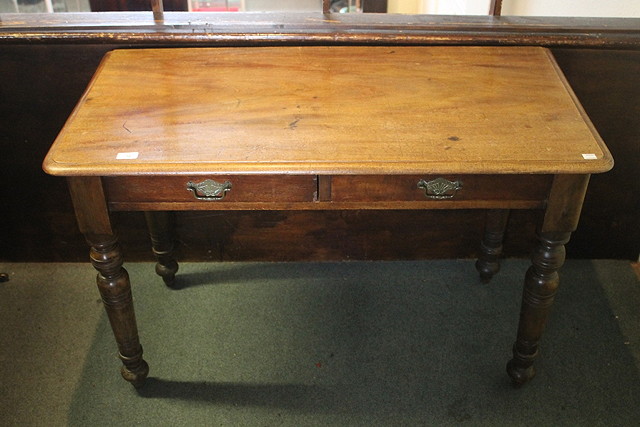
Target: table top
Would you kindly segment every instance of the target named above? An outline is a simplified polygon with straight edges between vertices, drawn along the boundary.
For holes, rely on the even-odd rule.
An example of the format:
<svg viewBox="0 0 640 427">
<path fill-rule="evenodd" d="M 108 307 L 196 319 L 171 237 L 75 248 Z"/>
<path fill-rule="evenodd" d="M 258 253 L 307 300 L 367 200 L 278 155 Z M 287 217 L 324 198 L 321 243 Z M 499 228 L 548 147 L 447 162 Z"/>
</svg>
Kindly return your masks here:
<svg viewBox="0 0 640 427">
<path fill-rule="evenodd" d="M 595 173 L 610 170 L 614 161 L 576 99 L 548 50 L 537 47 L 442 47 L 306 46 L 294 47 L 197 48 L 116 50 L 106 55 L 93 80 L 45 158 L 44 168 L 49 174 L 65 176 L 88 176 L 256 173 L 310 174 L 511 173 Z"/>
</svg>

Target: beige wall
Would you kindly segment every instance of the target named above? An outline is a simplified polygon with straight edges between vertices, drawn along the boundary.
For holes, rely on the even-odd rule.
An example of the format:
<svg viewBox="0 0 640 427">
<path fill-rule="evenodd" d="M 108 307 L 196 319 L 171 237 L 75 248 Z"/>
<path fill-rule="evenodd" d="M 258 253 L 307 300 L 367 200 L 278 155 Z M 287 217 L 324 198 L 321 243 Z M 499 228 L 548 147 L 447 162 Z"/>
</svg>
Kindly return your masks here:
<svg viewBox="0 0 640 427">
<path fill-rule="evenodd" d="M 412 14 L 423 13 L 422 6 L 424 0 L 388 0 L 388 13 L 399 13 Z"/>
<path fill-rule="evenodd" d="M 246 11 L 293 11 L 297 12 L 304 11 L 322 11 L 322 0 L 279 0 L 274 2 L 273 0 L 245 0 L 244 3 Z"/>
<path fill-rule="evenodd" d="M 533 0 L 503 0 L 502 9 L 502 15 L 539 16 L 574 16 L 597 17 L 640 17 L 640 0 Z M 388 0 L 388 13 L 401 13 L 458 14 L 488 14 L 490 0 Z"/>
<path fill-rule="evenodd" d="M 502 15 L 548 16 L 573 16 L 596 17 L 640 17 L 640 0 L 564 0 L 560 1 L 556 0 L 503 0 L 502 11 Z"/>
</svg>

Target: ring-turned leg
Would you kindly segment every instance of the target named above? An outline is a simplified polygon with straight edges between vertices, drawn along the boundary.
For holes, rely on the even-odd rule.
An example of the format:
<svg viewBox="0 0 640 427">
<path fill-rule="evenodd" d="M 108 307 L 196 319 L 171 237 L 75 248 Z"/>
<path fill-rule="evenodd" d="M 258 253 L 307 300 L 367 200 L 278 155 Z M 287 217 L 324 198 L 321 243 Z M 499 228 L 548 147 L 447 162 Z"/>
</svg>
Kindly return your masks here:
<svg viewBox="0 0 640 427">
<path fill-rule="evenodd" d="M 121 373 L 124 379 L 130 382 L 136 387 L 143 386 L 149 371 L 149 367 L 142 357 L 143 351 L 139 341 L 130 283 L 127 271 L 122 267 L 123 261 L 122 254 L 118 242 L 114 236 L 89 236 L 86 237 L 91 246 L 90 256 L 93 266 L 98 270 L 97 285 L 119 349 L 119 356 L 123 363 Z"/>
<path fill-rule="evenodd" d="M 139 339 L 128 272 L 122 267 L 123 259 L 121 250 L 112 229 L 107 205 L 100 177 L 73 177 L 67 179 L 79 227 L 91 247 L 90 256 L 92 264 L 98 272 L 97 284 L 119 351 L 119 356 L 123 363 L 121 371 L 123 378 L 138 387 L 143 384 L 148 374 L 149 367 L 142 357 L 142 349 Z"/>
<path fill-rule="evenodd" d="M 155 270 L 158 275 L 162 277 L 167 286 L 173 287 L 175 283 L 175 276 L 178 270 L 178 264 L 173 257 L 174 243 L 174 219 L 171 212 L 159 211 L 145 212 L 145 215 L 151 240 L 153 252 L 157 260 Z"/>
<path fill-rule="evenodd" d="M 480 275 L 480 278 L 483 283 L 489 283 L 493 276 L 499 271 L 500 267 L 499 259 L 502 253 L 503 241 L 510 211 L 506 209 L 497 209 L 487 211 L 484 235 L 481 244 L 481 253 L 476 263 L 476 268 Z"/>
<path fill-rule="evenodd" d="M 513 358 L 507 363 L 507 372 L 516 386 L 524 384 L 535 376 L 534 362 L 539 353 L 539 344 L 559 283 L 558 271 L 565 261 L 565 244 L 569 241 L 571 234 L 577 226 L 590 175 L 556 175 L 551 186 L 543 221 L 538 236 L 538 242 L 532 256 L 532 265 L 526 273 L 516 342 L 513 347 Z"/>
<path fill-rule="evenodd" d="M 538 354 L 538 346 L 559 284 L 558 271 L 565 261 L 565 244 L 569 241 L 570 233 L 564 233 L 540 233 L 538 237 L 539 242 L 533 254 L 532 265 L 526 273 L 517 338 L 513 348 L 513 359 L 508 363 L 507 368 L 508 373 L 516 385 L 524 384 L 535 376 L 535 369 L 533 364 Z"/>
</svg>

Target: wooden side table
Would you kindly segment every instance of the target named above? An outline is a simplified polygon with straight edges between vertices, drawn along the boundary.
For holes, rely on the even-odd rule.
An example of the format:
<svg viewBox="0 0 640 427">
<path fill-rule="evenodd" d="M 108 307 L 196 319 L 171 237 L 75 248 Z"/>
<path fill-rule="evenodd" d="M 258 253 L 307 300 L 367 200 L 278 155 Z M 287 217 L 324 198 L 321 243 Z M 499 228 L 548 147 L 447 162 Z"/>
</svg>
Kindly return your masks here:
<svg viewBox="0 0 640 427">
<path fill-rule="evenodd" d="M 44 161 L 45 172 L 67 178 L 80 228 L 90 245 L 91 262 L 98 271 L 97 283 L 118 345 L 124 379 L 140 387 L 149 373 L 140 345 L 128 277 L 109 216 L 111 210 L 146 211 L 158 273 L 171 286 L 178 268 L 172 254 L 171 212 L 179 210 L 316 209 L 481 209 L 487 211 L 487 225 L 477 266 L 484 282 L 495 275 L 509 209 L 544 209 L 530 270 L 526 274 L 519 326 L 508 373 L 517 385 L 534 377 L 533 362 L 558 283 L 557 272 L 564 260 L 564 245 L 576 227 L 590 174 L 609 170 L 614 162 L 546 49 L 532 47 L 331 47 L 284 47 L 119 50 L 109 53 Z"/>
</svg>

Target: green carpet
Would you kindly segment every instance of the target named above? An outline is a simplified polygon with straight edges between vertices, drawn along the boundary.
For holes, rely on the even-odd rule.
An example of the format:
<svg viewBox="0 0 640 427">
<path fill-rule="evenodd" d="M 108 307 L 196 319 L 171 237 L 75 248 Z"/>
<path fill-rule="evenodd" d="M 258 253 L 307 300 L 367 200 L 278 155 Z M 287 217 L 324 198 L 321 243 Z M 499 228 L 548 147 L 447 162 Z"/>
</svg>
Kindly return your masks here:
<svg viewBox="0 0 640 427">
<path fill-rule="evenodd" d="M 115 346 L 105 314 L 98 313 L 87 348 L 75 359 L 82 362 L 67 403 L 59 405 L 62 423 L 75 426 L 124 425 L 164 426 L 231 425 L 480 425 L 636 425 L 640 417 L 639 328 L 640 284 L 625 261 L 568 261 L 562 271 L 560 290 L 543 343 L 536 379 L 522 389 L 513 389 L 505 372 L 516 330 L 524 273 L 529 263 L 524 260 L 507 260 L 491 285 L 480 285 L 471 260 L 411 262 L 281 263 L 188 263 L 181 265 L 178 290 L 167 289 L 153 273 L 152 263 L 127 264 L 132 282 L 142 345 L 151 368 L 149 382 L 137 391 L 120 378 Z M 53 277 L 46 269 L 58 266 L 56 286 L 94 276 L 90 267 L 73 264 L 67 272 L 60 264 L 37 264 L 38 268 L 13 274 L 11 281 L 1 286 L 0 298 L 25 275 Z M 2 425 L 35 425 L 32 414 L 9 407 Z M 11 392 L 4 380 L 13 381 L 21 371 L 4 367 L 2 395 Z M 36 407 L 39 399 L 56 399 L 60 396 L 39 396 L 37 385 L 29 398 Z M 3 343 L 3 364 L 19 352 Z M 70 314 L 67 320 L 81 323 L 83 319 Z M 73 340 L 76 335 L 61 335 L 60 340 Z"/>
</svg>

